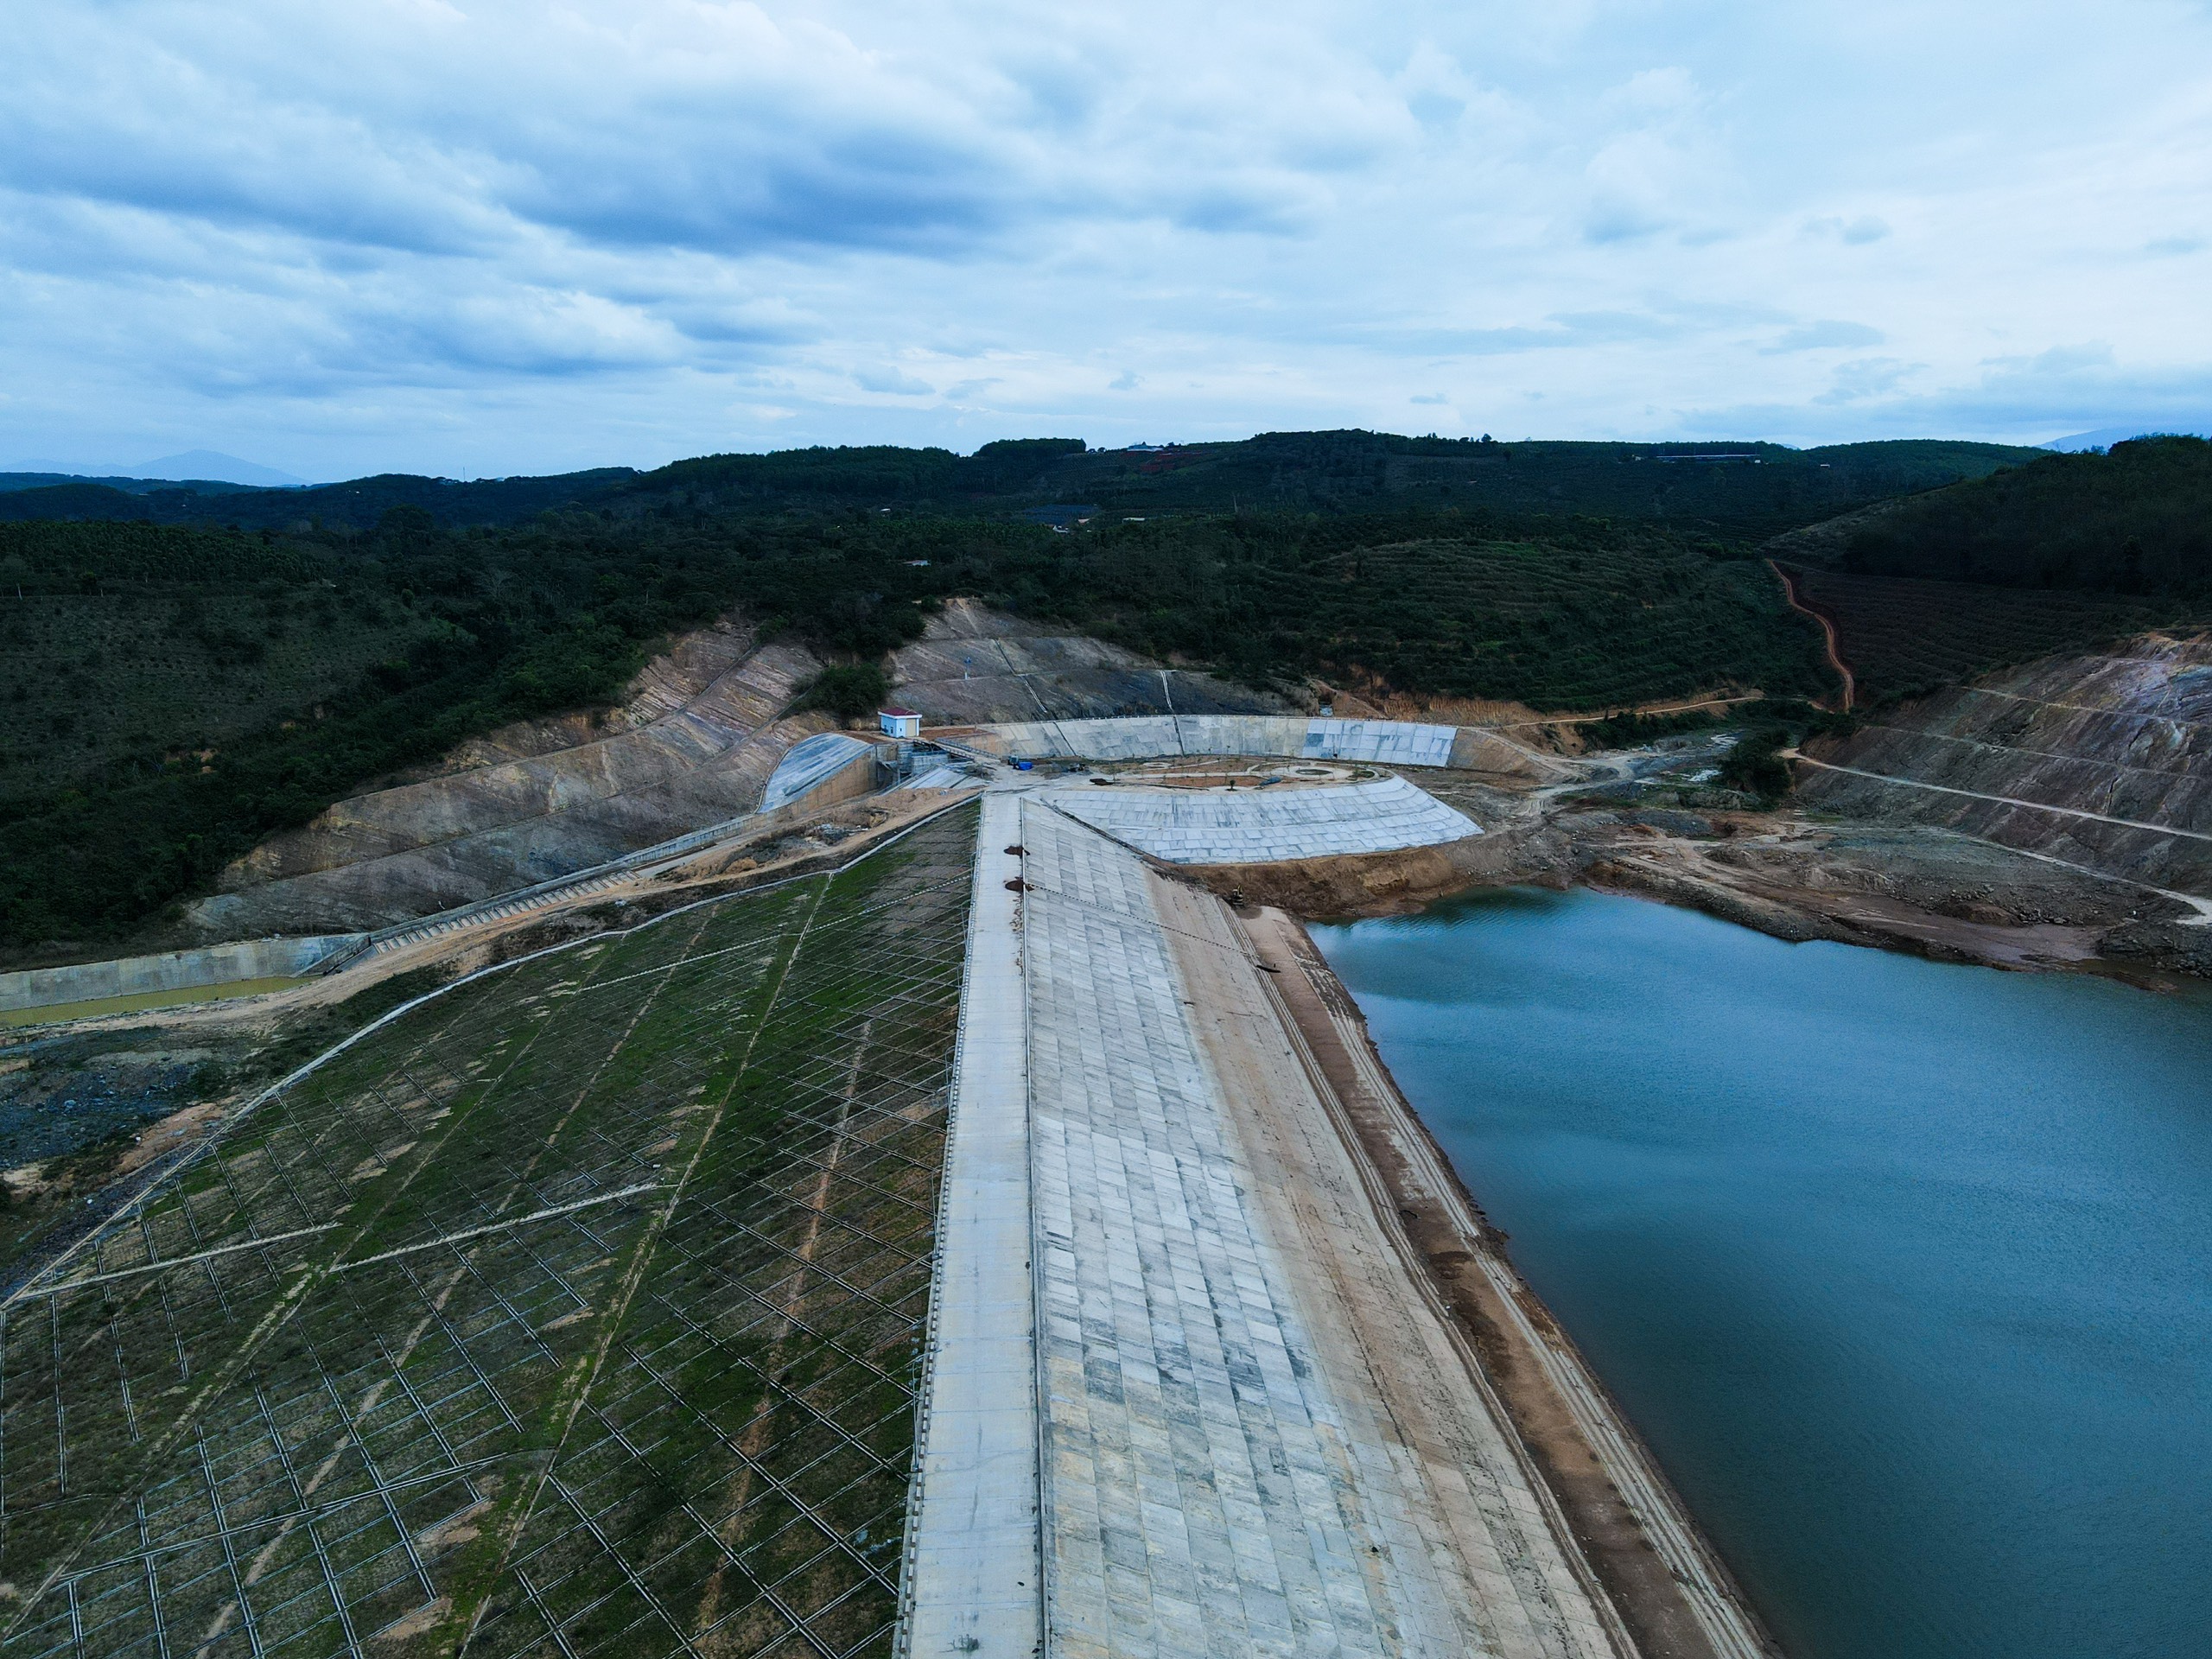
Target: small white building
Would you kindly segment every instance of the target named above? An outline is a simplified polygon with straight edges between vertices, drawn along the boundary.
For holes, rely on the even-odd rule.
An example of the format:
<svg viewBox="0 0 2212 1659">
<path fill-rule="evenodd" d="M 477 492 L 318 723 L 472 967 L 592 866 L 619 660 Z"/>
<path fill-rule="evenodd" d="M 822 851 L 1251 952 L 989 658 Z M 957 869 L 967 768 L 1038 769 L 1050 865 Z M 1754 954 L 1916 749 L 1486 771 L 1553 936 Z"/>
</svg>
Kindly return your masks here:
<svg viewBox="0 0 2212 1659">
<path fill-rule="evenodd" d="M 919 739 L 921 734 L 922 718 L 918 713 L 904 708 L 893 706 L 879 710 L 880 727 L 885 735 L 895 740 L 910 741 Z"/>
</svg>

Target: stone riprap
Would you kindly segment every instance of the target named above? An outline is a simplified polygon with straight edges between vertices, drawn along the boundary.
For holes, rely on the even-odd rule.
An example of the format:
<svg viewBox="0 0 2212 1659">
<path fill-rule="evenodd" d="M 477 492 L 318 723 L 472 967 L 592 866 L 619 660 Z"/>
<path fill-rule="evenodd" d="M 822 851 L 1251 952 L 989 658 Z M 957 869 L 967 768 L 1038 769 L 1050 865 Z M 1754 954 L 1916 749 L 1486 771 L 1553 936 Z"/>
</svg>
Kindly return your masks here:
<svg viewBox="0 0 2212 1659">
<path fill-rule="evenodd" d="M 874 750 L 876 745 L 842 732 L 829 732 L 806 738 L 791 747 L 780 760 L 765 787 L 759 810 L 764 812 L 775 810 L 803 796 Z"/>
<path fill-rule="evenodd" d="M 1183 715 L 1007 723 L 977 728 L 976 745 L 1015 759 L 1140 760 L 1185 755 L 1252 755 L 1438 767 L 1451 766 L 1460 731 L 1453 726 L 1388 721 L 1230 715 Z"/>
<path fill-rule="evenodd" d="M 1052 805 L 1154 857 L 1180 864 L 1237 864 L 1370 854 L 1446 843 L 1482 834 L 1478 823 L 1404 779 L 1395 777 L 1354 785 L 1198 791 L 1122 785 L 1053 789 L 1039 797 Z"/>
<path fill-rule="evenodd" d="M 1208 919 L 1162 907 L 1198 903 L 1219 912 L 1201 947 L 1225 953 L 1226 972 L 1258 977 L 1218 901 L 1168 888 L 1135 855 L 1031 798 L 1014 814 L 993 799 L 979 847 L 969 982 L 984 995 L 964 1018 L 948 1170 L 1007 1168 L 990 1218 L 957 1230 L 950 1192 L 939 1304 L 978 1346 L 963 1358 L 939 1322 L 933 1342 L 912 1538 L 905 1651 L 1068 1659 L 1493 1655 L 1507 1659 L 1601 1659 L 1615 1651 L 1521 1467 L 1469 1377 L 1447 1392 L 1486 1424 L 1481 1433 L 1410 1442 L 1349 1321 L 1342 1300 L 1286 1252 L 1238 1125 L 1223 1062 L 1201 1033 L 1198 988 L 1176 946 Z M 1015 1203 L 1007 1136 L 1022 1137 L 1028 1186 L 1027 1301 L 985 1283 L 1014 1265 L 1007 1241 L 985 1242 Z M 1020 1528 L 1033 1512 L 1044 1579 L 1033 1606 L 977 1580 L 989 1567 L 964 1535 L 1001 1539 L 1000 1580 L 1030 1559 Z M 1035 1414 L 1035 1495 L 1021 1491 L 1019 1450 L 976 1446 L 977 1424 L 1004 1430 L 1028 1401 Z M 978 1362 L 995 1377 L 998 1414 L 955 1409 L 945 1387 L 957 1380 L 975 1396 Z M 1264 1087 L 1273 1109 L 1313 1113 L 1318 1098 Z M 995 1600 L 973 1619 L 946 1618 L 963 1594 Z M 1033 1378 L 1003 1372 L 1033 1343 Z M 1021 1001 L 1020 1035 L 1005 1026 L 1009 992 Z"/>
</svg>

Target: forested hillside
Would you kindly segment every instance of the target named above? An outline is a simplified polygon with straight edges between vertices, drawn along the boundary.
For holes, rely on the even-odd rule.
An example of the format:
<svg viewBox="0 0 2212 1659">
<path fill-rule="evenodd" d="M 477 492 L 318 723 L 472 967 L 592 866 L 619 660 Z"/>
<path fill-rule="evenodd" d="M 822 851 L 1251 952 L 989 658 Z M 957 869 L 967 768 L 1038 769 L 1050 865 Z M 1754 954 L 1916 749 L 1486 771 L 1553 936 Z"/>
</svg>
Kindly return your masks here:
<svg viewBox="0 0 2212 1659">
<path fill-rule="evenodd" d="M 2161 437 L 2119 443 L 2108 452 L 2044 455 L 2026 464 L 1923 495 L 1879 512 L 1834 538 L 1828 556 L 1847 571 L 2020 587 L 2094 590 L 2135 594 L 2212 595 L 2212 442 L 2196 437 Z"/>
<path fill-rule="evenodd" d="M 728 602 L 732 550 L 677 536 L 614 539 L 586 529 L 469 535 L 439 531 L 418 509 L 397 509 L 368 537 L 276 537 L 119 524 L 0 524 L 0 691 L 10 716 L 0 725 L 0 948 L 124 938 L 178 897 L 207 890 L 223 865 L 273 830 L 300 823 L 369 779 L 436 755 L 462 738 L 518 717 L 607 701 L 642 662 L 646 643 L 671 628 L 704 620 Z"/>
<path fill-rule="evenodd" d="M 433 758 L 465 737 L 520 717 L 611 702 L 656 639 L 734 607 L 770 632 L 785 629 L 829 657 L 869 662 L 921 632 L 927 607 L 960 594 L 1261 683 L 1294 689 L 1307 675 L 1382 691 L 1510 698 L 1567 709 L 1601 709 L 1730 683 L 1799 693 L 1821 688 L 1811 626 L 1787 609 L 1770 572 L 1697 529 L 1446 510 L 1385 514 L 1193 514 L 1061 531 L 1009 517 L 836 509 L 747 511 L 686 501 L 632 512 L 543 512 L 518 528 L 441 529 L 423 508 L 387 507 L 373 531 L 238 531 L 105 522 L 0 524 L 0 624 L 10 719 L 0 729 L 0 949 L 21 955 L 130 937 L 175 900 L 207 890 L 228 861 L 375 779 Z"/>
<path fill-rule="evenodd" d="M 1000 442 L 964 457 L 938 449 L 849 448 L 703 457 L 640 474 L 626 468 L 469 483 L 393 475 L 301 491 L 79 482 L 0 490 L 0 949 L 18 961 L 137 938 L 169 905 L 208 889 L 226 861 L 332 803 L 512 719 L 611 702 L 658 639 L 732 608 L 833 658 L 866 664 L 921 632 L 927 607 L 958 594 L 1294 694 L 1309 677 L 1380 693 L 1511 699 L 1565 710 L 1602 710 L 1731 683 L 1800 695 L 1825 688 L 1812 631 L 1752 552 L 1767 537 L 1894 496 L 1986 475 L 2024 453 L 1986 445 L 1904 442 L 1798 452 L 1771 446 L 1503 443 L 1327 431 L 1153 450 L 1091 451 L 1074 439 Z"/>
<path fill-rule="evenodd" d="M 1837 627 L 1840 651 L 1855 675 L 1860 704 L 1923 696 L 1997 669 L 2021 664 L 2047 655 L 2096 648 L 2133 633 L 2189 620 L 2192 607 L 2174 601 L 2107 592 L 1942 582 L 1860 574 L 1815 567 L 1789 566 L 1800 599 Z"/>
<path fill-rule="evenodd" d="M 392 505 L 420 507 L 442 526 L 512 525 L 544 512 L 579 508 L 626 519 L 665 512 L 915 511 L 1014 517 L 1043 506 L 1087 507 L 1109 518 L 1249 511 L 1337 513 L 1442 509 L 1660 522 L 1731 540 L 1758 539 L 1906 493 L 1928 490 L 2031 460 L 2038 452 L 1977 443 L 1911 440 L 1796 450 L 1769 444 L 1675 445 L 1478 441 L 1408 437 L 1359 431 L 1266 434 L 1249 440 L 1147 450 L 1090 450 L 1075 439 L 1012 440 L 986 445 L 969 457 L 938 448 L 837 448 L 700 457 L 641 474 L 625 468 L 468 482 L 389 474 L 309 489 L 225 491 L 81 482 L 0 492 L 0 518 L 116 518 L 259 529 L 372 528 Z"/>
<path fill-rule="evenodd" d="M 2129 441 L 2104 452 L 2044 454 L 2024 465 L 1859 512 L 1777 537 L 1764 550 L 1796 574 L 1801 596 L 1838 629 L 1840 646 L 1867 697 L 1910 696 L 2053 652 L 2091 650 L 2142 628 L 2201 626 L 2212 617 L 2212 444 L 2195 437 Z"/>
</svg>

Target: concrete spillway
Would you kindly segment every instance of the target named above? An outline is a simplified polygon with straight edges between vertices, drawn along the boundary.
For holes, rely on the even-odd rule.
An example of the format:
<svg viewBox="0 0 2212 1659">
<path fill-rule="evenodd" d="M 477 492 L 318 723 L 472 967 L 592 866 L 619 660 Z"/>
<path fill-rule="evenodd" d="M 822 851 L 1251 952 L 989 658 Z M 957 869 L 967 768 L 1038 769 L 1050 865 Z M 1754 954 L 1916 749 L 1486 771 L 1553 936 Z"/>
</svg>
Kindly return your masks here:
<svg viewBox="0 0 2212 1659">
<path fill-rule="evenodd" d="M 1621 1652 L 1617 1624 L 1552 1506 L 1435 1311 L 1396 1260 L 1233 916 L 1211 897 L 1166 882 L 1133 853 L 1043 804 L 989 798 L 978 847 L 938 1276 L 906 1571 L 906 1652 L 1088 1656 L 1487 1654 L 1586 1659 Z"/>
</svg>

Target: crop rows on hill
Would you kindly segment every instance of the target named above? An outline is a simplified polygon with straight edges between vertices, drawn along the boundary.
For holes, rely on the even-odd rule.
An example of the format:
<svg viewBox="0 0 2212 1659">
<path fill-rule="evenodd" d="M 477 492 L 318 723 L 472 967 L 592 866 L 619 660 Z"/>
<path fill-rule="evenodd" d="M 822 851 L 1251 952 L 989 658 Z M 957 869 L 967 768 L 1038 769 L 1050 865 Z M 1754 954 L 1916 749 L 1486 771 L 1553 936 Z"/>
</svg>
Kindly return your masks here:
<svg viewBox="0 0 2212 1659">
<path fill-rule="evenodd" d="M 2012 588 L 1854 574 L 1804 567 L 1791 567 L 1800 598 L 1836 626 L 1841 655 L 1857 677 L 1862 699 L 1917 695 L 1999 668 L 2058 652 L 2088 649 L 2121 634 L 2179 620 L 2176 607 L 2120 594 Z"/>
<path fill-rule="evenodd" d="M 55 779 L 143 753 L 227 745 L 232 738 L 311 711 L 319 702 L 353 690 L 375 663 L 404 654 L 411 639 L 425 632 L 418 619 L 379 607 L 340 606 L 322 589 L 271 584 L 266 592 L 194 589 L 179 594 L 149 584 L 76 594 L 38 594 L 2 601 L 10 613 L 0 628 L 7 663 L 0 683 L 7 716 L 0 724 L 0 798 L 51 786 Z"/>
<path fill-rule="evenodd" d="M 1763 564 L 1713 558 L 1664 543 L 1594 534 L 1568 543 L 1467 539 L 1362 540 L 1351 528 L 1257 522 L 1197 536 L 1129 526 L 1031 576 L 1009 559 L 1000 575 L 1016 606 L 1054 613 L 1154 656 L 1209 659 L 1257 683 L 1301 673 L 1433 695 L 1518 700 L 1542 709 L 1603 709 L 1732 683 L 1783 694 L 1818 690 L 1817 632 L 1786 607 L 1778 585 Z"/>
<path fill-rule="evenodd" d="M 2050 454 L 1899 502 L 1878 514 L 1847 521 L 1816 539 L 1844 569 L 1856 573 L 2169 597 L 2212 598 L 2212 443 L 2196 437 L 2167 436 L 2119 443 L 2107 453 Z"/>
<path fill-rule="evenodd" d="M 0 1572 L 18 1592 L 0 1613 L 0 1649 L 12 1655 L 522 1654 L 883 1654 L 891 1642 L 952 1050 L 974 814 L 959 810 L 840 873 L 702 906 L 464 983 L 384 1025 L 270 1099 L 0 1313 Z"/>
</svg>

